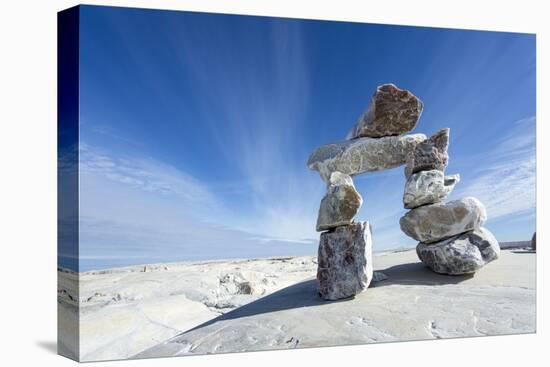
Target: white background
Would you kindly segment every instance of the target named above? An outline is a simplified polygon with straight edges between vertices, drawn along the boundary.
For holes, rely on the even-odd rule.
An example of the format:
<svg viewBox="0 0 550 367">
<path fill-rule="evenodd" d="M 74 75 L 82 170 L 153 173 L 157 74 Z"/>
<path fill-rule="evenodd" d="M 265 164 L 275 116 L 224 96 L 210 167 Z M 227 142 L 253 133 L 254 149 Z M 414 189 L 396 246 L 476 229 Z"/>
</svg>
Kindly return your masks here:
<svg viewBox="0 0 550 367">
<path fill-rule="evenodd" d="M 71 365 L 75 363 L 55 354 L 56 328 L 56 12 L 78 3 L 73 1 L 13 1 L 2 1 L 0 16 L 0 264 L 0 360 L 2 365 Z M 549 223 L 545 208 L 548 203 L 548 169 L 545 157 L 550 157 L 548 146 L 543 139 L 548 137 L 548 94 L 549 37 L 549 10 L 544 9 L 545 0 L 499 1 L 421 1 L 417 0 L 359 1 L 251 1 L 225 0 L 173 1 L 89 1 L 88 4 L 116 5 L 337 20 L 537 33 L 537 134 L 538 138 L 537 225 L 538 252 L 537 335 L 508 336 L 309 349 L 116 362 L 109 364 L 120 366 L 218 366 L 222 364 L 231 366 L 310 365 L 339 365 L 349 363 L 366 366 L 404 364 L 413 366 L 440 365 L 449 366 L 480 365 L 495 366 L 542 365 L 542 357 L 548 357 L 550 328 L 542 305 L 548 306 L 548 293 L 544 278 L 549 263 L 545 264 L 547 231 L 543 223 Z"/>
</svg>

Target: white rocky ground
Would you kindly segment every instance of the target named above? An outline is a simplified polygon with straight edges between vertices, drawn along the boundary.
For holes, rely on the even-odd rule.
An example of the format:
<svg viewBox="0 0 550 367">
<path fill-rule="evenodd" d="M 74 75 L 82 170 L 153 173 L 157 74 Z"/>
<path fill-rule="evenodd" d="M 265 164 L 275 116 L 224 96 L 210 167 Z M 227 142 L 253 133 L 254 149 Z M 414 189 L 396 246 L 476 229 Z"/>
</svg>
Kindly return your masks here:
<svg viewBox="0 0 550 367">
<path fill-rule="evenodd" d="M 127 358 L 204 322 L 275 291 L 294 284 L 314 275 L 316 270 L 316 260 L 311 257 L 256 259 L 150 265 L 120 268 L 103 271 L 93 271 L 80 274 L 80 295 L 76 289 L 76 274 L 58 271 L 59 283 L 58 293 L 60 329 L 59 346 L 62 354 L 75 356 L 70 352 L 75 350 L 78 330 L 73 329 L 77 319 L 76 299 L 80 298 L 80 359 L 84 361 Z"/>
<path fill-rule="evenodd" d="M 317 295 L 315 284 L 316 258 L 308 257 L 170 264 L 123 268 L 100 272 L 87 272 L 80 275 L 80 359 L 84 361 L 141 357 L 151 357 L 337 345 L 364 343 L 535 332 L 535 255 L 528 250 L 502 250 L 500 259 L 489 264 L 473 276 L 446 276 L 433 273 L 419 262 L 414 251 L 391 252 L 374 255 L 374 267 L 388 276 L 387 280 L 376 282 L 365 292 L 352 299 L 333 302 L 324 301 Z M 60 317 L 76 319 L 74 290 L 73 274 L 60 272 Z M 71 339 L 75 332 L 68 323 L 61 323 L 60 348 L 72 349 Z"/>
</svg>

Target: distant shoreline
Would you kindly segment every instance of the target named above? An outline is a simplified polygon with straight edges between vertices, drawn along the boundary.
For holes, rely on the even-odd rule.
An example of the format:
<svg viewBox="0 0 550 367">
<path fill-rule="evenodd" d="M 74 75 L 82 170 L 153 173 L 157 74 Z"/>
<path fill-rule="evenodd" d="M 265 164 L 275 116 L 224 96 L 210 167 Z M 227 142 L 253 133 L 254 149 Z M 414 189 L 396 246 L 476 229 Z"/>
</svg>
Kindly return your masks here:
<svg viewBox="0 0 550 367">
<path fill-rule="evenodd" d="M 194 265 L 199 265 L 226 262 L 245 262 L 270 259 L 273 260 L 280 260 L 298 258 L 303 257 L 308 258 L 316 255 L 304 255 L 300 256 L 277 256 L 261 258 L 237 258 L 223 259 L 201 260 L 196 261 L 192 260 L 187 260 L 170 262 L 150 263 L 146 263 L 100 269 L 92 269 L 80 272 L 77 272 L 71 269 L 63 267 L 57 267 L 58 272 L 69 273 L 77 273 L 82 275 L 87 274 L 102 274 L 118 272 L 122 273 L 131 272 L 140 272 L 156 270 L 160 268 L 165 268 L 169 266 Z M 512 249 L 530 247 L 531 241 L 514 241 L 500 242 L 499 244 L 501 249 Z M 408 248 L 404 247 L 402 248 L 398 248 L 376 251 L 372 252 L 378 255 L 405 252 L 416 249 L 414 247 Z"/>
</svg>

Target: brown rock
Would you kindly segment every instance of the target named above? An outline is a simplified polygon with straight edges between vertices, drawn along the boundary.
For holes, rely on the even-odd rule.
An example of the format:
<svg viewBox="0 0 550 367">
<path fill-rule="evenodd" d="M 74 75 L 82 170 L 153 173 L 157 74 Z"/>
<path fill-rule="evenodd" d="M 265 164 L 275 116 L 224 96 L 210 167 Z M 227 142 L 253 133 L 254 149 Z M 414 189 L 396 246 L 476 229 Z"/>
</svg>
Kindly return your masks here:
<svg viewBox="0 0 550 367">
<path fill-rule="evenodd" d="M 405 174 L 408 179 L 412 174 L 420 171 L 435 170 L 444 171 L 448 164 L 448 149 L 450 128 L 446 128 L 439 131 L 426 140 L 416 145 L 415 149 L 407 156 L 407 164 L 405 170 Z"/>
<path fill-rule="evenodd" d="M 347 141 L 353 139 L 360 137 L 372 137 L 376 138 L 388 136 L 404 134 L 410 131 L 415 127 L 423 109 L 423 103 L 409 91 L 400 89 L 393 84 L 385 84 L 378 87 L 376 91 L 373 95 L 368 109 L 363 113 L 346 137 Z"/>
</svg>

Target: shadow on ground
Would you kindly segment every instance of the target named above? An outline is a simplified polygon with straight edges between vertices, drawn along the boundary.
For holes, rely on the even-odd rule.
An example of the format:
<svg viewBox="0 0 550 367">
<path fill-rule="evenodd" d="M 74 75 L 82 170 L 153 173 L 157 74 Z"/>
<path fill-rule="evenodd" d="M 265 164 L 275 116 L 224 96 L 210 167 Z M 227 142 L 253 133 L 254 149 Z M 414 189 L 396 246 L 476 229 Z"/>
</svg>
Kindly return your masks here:
<svg viewBox="0 0 550 367">
<path fill-rule="evenodd" d="M 385 269 L 378 270 L 388 276 L 387 280 L 375 283 L 373 287 L 381 287 L 394 284 L 407 285 L 433 285 L 456 284 L 472 278 L 475 275 L 449 275 L 437 274 L 420 262 L 416 262 L 396 265 Z"/>
<path fill-rule="evenodd" d="M 38 341 L 37 340 L 36 345 L 49 352 L 55 354 L 57 354 L 57 342 L 53 341 Z"/>
<path fill-rule="evenodd" d="M 336 301 L 325 301 L 318 295 L 316 279 L 310 279 L 282 289 L 255 301 L 245 305 L 186 331 L 185 333 L 202 328 L 220 321 L 234 319 L 290 309 L 321 306 L 338 302 L 347 302 L 353 300 L 353 297 Z M 430 285 L 457 284 L 465 280 L 472 278 L 473 275 L 454 276 L 440 275 L 433 272 L 423 265 L 421 262 L 397 265 L 386 269 L 380 270 L 389 277 L 387 280 L 377 282 L 370 286 L 377 287 L 381 287 L 394 284 L 409 285 Z"/>
<path fill-rule="evenodd" d="M 310 279 L 282 289 L 273 293 L 236 309 L 206 322 L 191 329 L 185 332 L 196 330 L 223 320 L 235 319 L 250 316 L 267 313 L 290 309 L 316 306 L 320 306 L 324 304 L 335 302 L 346 302 L 353 298 L 330 302 L 322 300 L 317 291 L 316 279 Z"/>
</svg>

